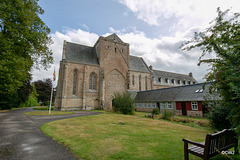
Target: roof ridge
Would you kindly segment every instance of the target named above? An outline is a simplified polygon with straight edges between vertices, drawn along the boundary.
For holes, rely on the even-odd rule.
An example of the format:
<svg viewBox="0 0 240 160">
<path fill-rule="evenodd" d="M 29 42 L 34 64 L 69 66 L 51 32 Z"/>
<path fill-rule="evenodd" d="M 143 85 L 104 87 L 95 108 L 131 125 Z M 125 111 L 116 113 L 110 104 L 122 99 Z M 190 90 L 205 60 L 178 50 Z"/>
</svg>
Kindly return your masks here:
<svg viewBox="0 0 240 160">
<path fill-rule="evenodd" d="M 153 69 L 153 71 L 163 72 L 168 73 L 176 74 L 181 75 L 188 76 L 191 77 L 187 74 L 185 74 L 173 72 L 160 70 Z"/>
<path fill-rule="evenodd" d="M 70 42 L 65 40 L 67 44 L 68 43 L 73 44 L 75 45 L 87 47 L 91 48 L 95 48 L 94 47 L 86 45 L 81 44 L 74 42 Z"/>
<path fill-rule="evenodd" d="M 140 91 L 137 93 L 144 92 L 149 92 L 161 90 L 166 90 L 176 88 L 181 88 L 194 86 L 207 84 L 211 84 L 211 82 L 203 82 L 201 83 L 194 84 L 179 86 L 177 86 L 165 88 L 156 89 L 144 91 Z"/>
</svg>

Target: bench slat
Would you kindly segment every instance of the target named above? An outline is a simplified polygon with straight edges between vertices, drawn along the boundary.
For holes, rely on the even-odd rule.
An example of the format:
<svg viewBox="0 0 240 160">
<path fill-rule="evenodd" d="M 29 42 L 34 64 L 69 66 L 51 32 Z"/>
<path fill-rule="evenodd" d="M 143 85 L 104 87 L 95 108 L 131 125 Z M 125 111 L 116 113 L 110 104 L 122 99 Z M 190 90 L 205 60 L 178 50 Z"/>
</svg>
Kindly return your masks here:
<svg viewBox="0 0 240 160">
<path fill-rule="evenodd" d="M 205 141 L 200 143 L 192 141 L 187 139 L 183 139 L 184 143 L 184 150 L 185 160 L 188 160 L 188 153 L 190 153 L 207 160 L 208 159 L 211 157 L 216 155 L 220 153 L 218 152 L 224 151 L 233 147 L 235 147 L 235 150 L 238 151 L 237 149 L 238 143 L 237 135 L 233 130 L 227 129 L 229 130 L 225 129 L 224 130 L 213 134 L 207 134 L 206 137 Z M 188 145 L 188 144 L 193 144 L 189 146 Z"/>
</svg>

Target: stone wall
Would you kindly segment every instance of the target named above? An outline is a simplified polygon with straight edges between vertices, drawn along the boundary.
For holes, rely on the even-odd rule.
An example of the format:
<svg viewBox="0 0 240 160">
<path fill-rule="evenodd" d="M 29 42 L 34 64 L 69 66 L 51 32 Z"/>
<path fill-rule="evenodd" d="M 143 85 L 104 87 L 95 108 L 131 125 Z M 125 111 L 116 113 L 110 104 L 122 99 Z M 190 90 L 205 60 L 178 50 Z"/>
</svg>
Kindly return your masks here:
<svg viewBox="0 0 240 160">
<path fill-rule="evenodd" d="M 91 106 L 93 110 L 95 108 L 99 108 L 99 66 L 82 64 L 69 62 L 64 62 L 63 66 L 63 61 L 61 66 L 60 64 L 58 87 L 63 89 L 57 89 L 57 96 L 55 102 L 55 108 L 57 109 L 66 110 L 77 109 L 81 109 L 86 106 Z M 90 90 L 89 87 L 89 75 L 93 73 L 97 74 L 96 75 L 96 90 Z M 76 92 L 77 93 L 73 94 L 73 89 L 74 73 L 75 69 L 77 72 L 76 88 Z"/>
<path fill-rule="evenodd" d="M 129 88 L 130 90 L 134 90 L 139 91 L 139 75 L 141 78 L 141 91 L 146 91 L 145 78 L 146 76 L 147 78 L 147 90 L 151 90 L 152 88 L 152 84 L 151 75 L 150 73 L 146 73 L 134 71 L 130 71 L 129 78 L 130 79 L 129 84 Z M 134 84 L 133 81 L 133 75 L 134 77 Z"/>
</svg>

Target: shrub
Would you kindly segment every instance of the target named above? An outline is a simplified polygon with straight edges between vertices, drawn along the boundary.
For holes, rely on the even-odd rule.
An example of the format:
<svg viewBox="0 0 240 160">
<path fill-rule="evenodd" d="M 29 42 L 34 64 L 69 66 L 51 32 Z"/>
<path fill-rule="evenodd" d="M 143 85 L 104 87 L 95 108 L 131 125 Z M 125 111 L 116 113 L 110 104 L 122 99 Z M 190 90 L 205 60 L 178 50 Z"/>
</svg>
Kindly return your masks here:
<svg viewBox="0 0 240 160">
<path fill-rule="evenodd" d="M 131 94 L 129 93 L 125 93 L 119 94 L 121 93 L 115 93 L 112 101 L 113 106 L 113 110 L 114 112 L 118 112 L 124 114 L 130 115 L 134 114 L 134 107 L 133 105 L 134 101 L 131 97 Z"/>
<path fill-rule="evenodd" d="M 165 111 L 162 113 L 162 119 L 169 120 L 171 120 L 173 116 L 173 115 L 172 111 L 163 110 Z"/>
<path fill-rule="evenodd" d="M 198 123 L 197 124 L 200 126 L 205 127 L 209 127 L 210 125 L 209 121 L 204 120 L 200 120 L 196 122 Z"/>
<path fill-rule="evenodd" d="M 150 113 L 153 115 L 159 115 L 160 114 L 160 110 L 157 108 L 153 108 L 152 112 Z"/>
<path fill-rule="evenodd" d="M 230 112 L 232 107 L 229 106 L 231 105 L 225 105 L 222 103 L 216 103 L 213 107 L 212 105 L 212 110 L 210 111 L 208 115 L 207 115 L 211 123 L 212 127 L 218 129 L 218 130 L 227 129 L 231 127 L 230 121 L 227 118 Z"/>
</svg>

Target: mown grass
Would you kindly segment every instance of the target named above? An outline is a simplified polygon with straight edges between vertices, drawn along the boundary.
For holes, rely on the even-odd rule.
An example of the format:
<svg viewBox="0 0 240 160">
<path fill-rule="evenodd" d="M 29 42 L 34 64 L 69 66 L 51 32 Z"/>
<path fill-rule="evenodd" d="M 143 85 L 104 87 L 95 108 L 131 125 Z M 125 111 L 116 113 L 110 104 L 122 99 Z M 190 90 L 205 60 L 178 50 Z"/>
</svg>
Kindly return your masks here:
<svg viewBox="0 0 240 160">
<path fill-rule="evenodd" d="M 39 107 L 34 107 L 33 110 L 48 110 L 50 109 L 46 106 L 37 106 Z M 51 110 L 54 110 L 54 107 L 52 105 Z"/>
<path fill-rule="evenodd" d="M 174 160 L 183 159 L 184 155 L 182 138 L 187 138 L 199 142 L 204 141 L 207 133 L 211 132 L 210 130 L 201 128 L 195 128 L 170 122 L 161 120 L 143 118 L 142 113 L 138 113 L 134 116 L 109 113 L 99 115 L 74 118 L 56 121 L 44 124 L 41 128 L 45 134 L 64 144 L 68 147 L 77 155 L 81 158 L 90 160 L 101 159 L 123 159 L 140 160 L 138 159 L 157 160 L 165 159 Z M 190 159 L 200 159 L 191 155 L 190 155 Z"/>
<path fill-rule="evenodd" d="M 74 112 L 70 112 L 60 111 L 51 111 L 50 115 L 49 112 L 50 111 L 32 111 L 30 112 L 25 112 L 24 115 L 31 115 L 42 116 L 46 116 L 59 115 L 74 114 Z"/>
</svg>

